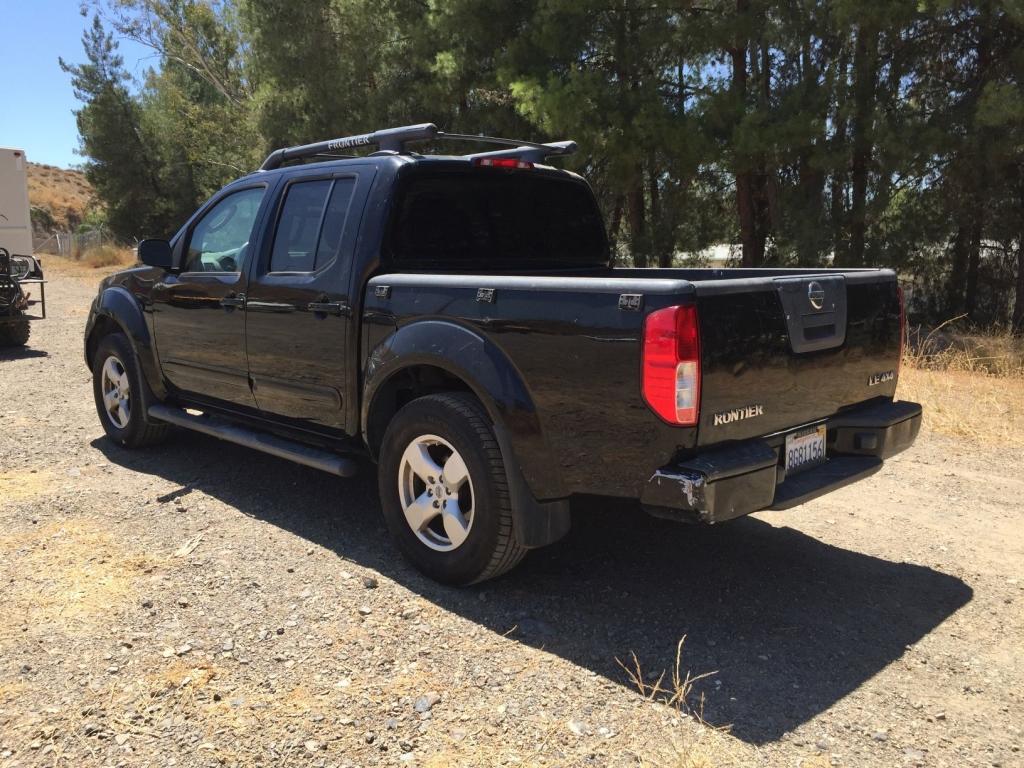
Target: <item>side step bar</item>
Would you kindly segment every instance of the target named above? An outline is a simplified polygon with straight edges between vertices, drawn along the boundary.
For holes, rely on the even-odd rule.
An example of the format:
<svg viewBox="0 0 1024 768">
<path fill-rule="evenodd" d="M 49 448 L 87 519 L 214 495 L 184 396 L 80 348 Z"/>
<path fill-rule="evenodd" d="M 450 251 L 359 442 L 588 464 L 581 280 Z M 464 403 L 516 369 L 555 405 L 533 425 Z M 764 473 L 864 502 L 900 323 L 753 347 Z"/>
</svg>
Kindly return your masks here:
<svg viewBox="0 0 1024 768">
<path fill-rule="evenodd" d="M 328 451 L 312 447 L 274 435 L 246 428 L 206 415 L 198 416 L 190 414 L 183 409 L 161 404 L 149 406 L 148 414 L 152 418 L 218 438 L 342 477 L 349 477 L 356 474 L 357 466 L 355 461 Z"/>
</svg>

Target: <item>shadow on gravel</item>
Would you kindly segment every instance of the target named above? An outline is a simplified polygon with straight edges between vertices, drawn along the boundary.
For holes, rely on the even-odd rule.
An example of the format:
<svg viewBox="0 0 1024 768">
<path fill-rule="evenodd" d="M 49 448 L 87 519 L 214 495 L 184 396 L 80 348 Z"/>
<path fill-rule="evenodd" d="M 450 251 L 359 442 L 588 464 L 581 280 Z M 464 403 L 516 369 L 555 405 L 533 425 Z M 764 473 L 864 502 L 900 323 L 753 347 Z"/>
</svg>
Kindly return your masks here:
<svg viewBox="0 0 1024 768">
<path fill-rule="evenodd" d="M 178 434 L 164 447 L 141 453 L 124 452 L 103 438 L 92 442 L 112 462 L 140 472 L 156 474 L 182 486 L 182 494 L 193 488 L 391 578 L 423 597 L 486 628 L 557 655 L 623 685 L 630 684 L 614 660 L 635 652 L 646 674 L 672 667 L 677 640 L 687 635 L 683 666 L 695 673 L 719 670 L 703 687 L 708 699 L 704 717 L 714 724 L 732 724 L 732 734 L 755 745 L 770 742 L 823 711 L 875 675 L 971 599 L 973 591 L 959 579 L 922 566 L 893 562 L 831 546 L 790 528 L 776 528 L 751 517 L 716 528 L 689 527 L 650 518 L 637 508 L 595 501 L 574 512 L 573 533 L 555 546 L 532 553 L 516 570 L 497 581 L 466 590 L 447 589 L 425 579 L 405 564 L 389 542 L 377 509 L 375 474 L 370 464 L 357 478 L 347 481 L 198 435 Z"/>
<path fill-rule="evenodd" d="M 33 358 L 48 357 L 49 353 L 44 350 L 28 347 L 0 347 L 0 362 L 11 360 L 31 359 Z"/>
</svg>

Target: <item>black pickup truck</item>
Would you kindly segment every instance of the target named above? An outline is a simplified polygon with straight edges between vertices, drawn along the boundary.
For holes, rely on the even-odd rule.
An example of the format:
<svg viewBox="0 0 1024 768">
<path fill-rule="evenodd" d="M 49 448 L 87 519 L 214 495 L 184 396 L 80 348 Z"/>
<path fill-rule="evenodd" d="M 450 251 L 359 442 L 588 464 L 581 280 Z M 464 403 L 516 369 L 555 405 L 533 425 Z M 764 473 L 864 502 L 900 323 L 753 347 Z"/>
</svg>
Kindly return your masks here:
<svg viewBox="0 0 1024 768">
<path fill-rule="evenodd" d="M 359 454 L 377 461 L 382 512 L 399 549 L 420 569 L 440 581 L 463 584 L 494 577 L 515 565 L 528 549 L 554 542 L 569 530 L 569 499 L 594 495 L 636 499 L 653 515 L 713 524 L 759 510 L 788 508 L 878 471 L 884 459 L 910 446 L 920 429 L 921 407 L 894 400 L 903 338 L 902 298 L 893 272 L 885 269 L 612 269 L 605 229 L 592 192 L 580 176 L 548 166 L 545 160 L 573 151 L 572 142 L 545 144 L 446 134 L 427 124 L 278 150 L 257 171 L 227 186 L 201 207 L 170 241 L 146 240 L 139 245 L 140 265 L 103 280 L 87 321 L 84 344 L 100 420 L 111 439 L 129 448 L 154 443 L 174 424 L 344 476 L 354 473 Z M 469 155 L 422 155 L 407 149 L 412 142 L 491 141 L 501 148 Z M 369 155 L 340 157 L 349 147 L 379 147 Z"/>
</svg>

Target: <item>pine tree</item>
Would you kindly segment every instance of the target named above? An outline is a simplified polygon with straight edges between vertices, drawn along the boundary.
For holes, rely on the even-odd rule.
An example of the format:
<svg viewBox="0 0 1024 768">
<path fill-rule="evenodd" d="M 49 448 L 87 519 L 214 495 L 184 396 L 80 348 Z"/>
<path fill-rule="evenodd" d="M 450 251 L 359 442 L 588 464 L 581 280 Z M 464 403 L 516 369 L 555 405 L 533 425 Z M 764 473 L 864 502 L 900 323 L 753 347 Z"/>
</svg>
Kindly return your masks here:
<svg viewBox="0 0 1024 768">
<path fill-rule="evenodd" d="M 86 62 L 77 66 L 60 59 L 60 67 L 70 75 L 76 98 L 84 104 L 75 114 L 81 140 L 79 152 L 87 158 L 85 173 L 99 197 L 106 204 L 108 224 L 116 235 L 126 238 L 143 234 L 159 234 L 153 213 L 165 192 L 154 172 L 142 126 L 141 107 L 128 89 L 129 78 L 116 44 L 97 15 L 82 37 Z"/>
</svg>

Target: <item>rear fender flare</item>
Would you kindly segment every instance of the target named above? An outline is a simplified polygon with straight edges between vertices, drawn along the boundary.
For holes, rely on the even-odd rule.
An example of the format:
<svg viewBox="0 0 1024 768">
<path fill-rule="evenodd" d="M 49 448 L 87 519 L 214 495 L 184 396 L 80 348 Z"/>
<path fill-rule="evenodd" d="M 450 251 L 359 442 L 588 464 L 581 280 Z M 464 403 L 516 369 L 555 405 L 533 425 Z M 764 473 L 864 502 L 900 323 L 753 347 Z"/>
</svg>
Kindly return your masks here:
<svg viewBox="0 0 1024 768">
<path fill-rule="evenodd" d="M 370 351 L 364 371 L 364 393 L 360 421 L 365 438 L 375 396 L 389 379 L 408 368 L 424 365 L 440 368 L 465 383 L 482 403 L 496 427 L 507 438 L 506 465 L 519 470 L 531 494 L 537 499 L 557 499 L 565 496 L 556 461 L 550 452 L 542 433 L 536 407 L 519 371 L 499 347 L 469 328 L 447 320 L 424 320 L 411 323 L 396 330 Z"/>
</svg>

